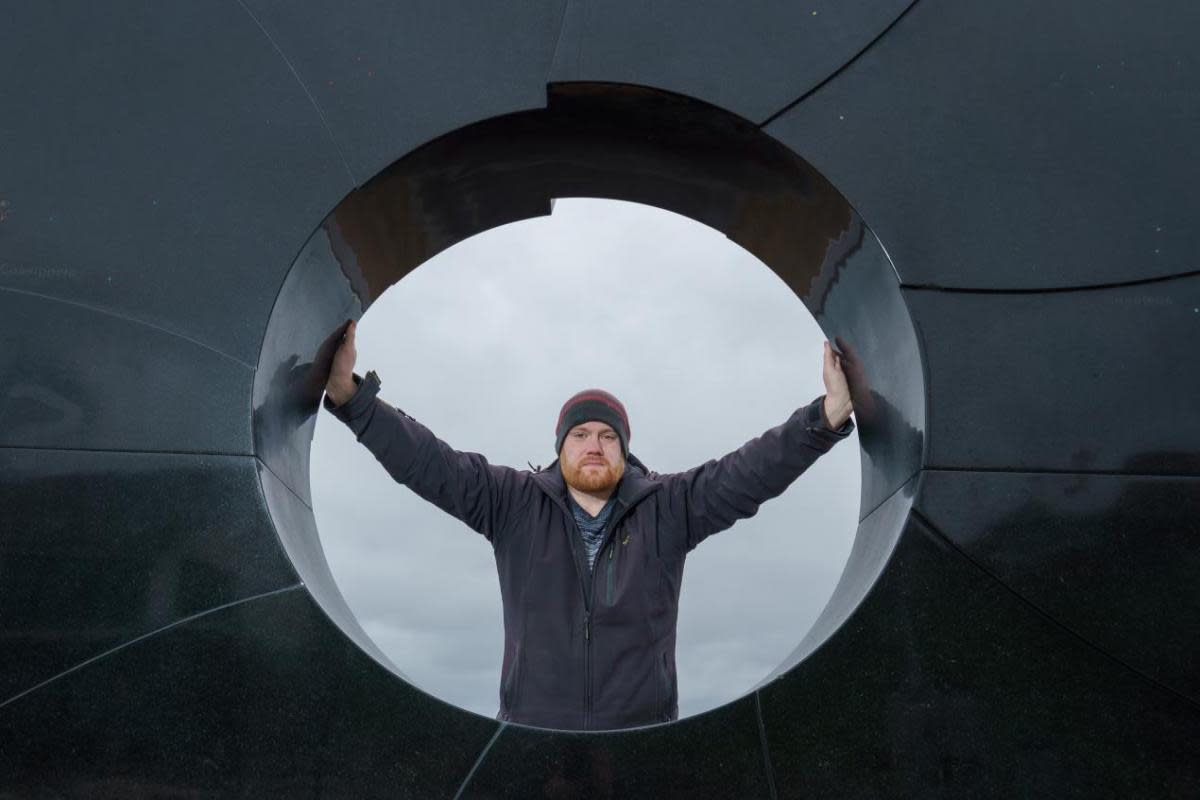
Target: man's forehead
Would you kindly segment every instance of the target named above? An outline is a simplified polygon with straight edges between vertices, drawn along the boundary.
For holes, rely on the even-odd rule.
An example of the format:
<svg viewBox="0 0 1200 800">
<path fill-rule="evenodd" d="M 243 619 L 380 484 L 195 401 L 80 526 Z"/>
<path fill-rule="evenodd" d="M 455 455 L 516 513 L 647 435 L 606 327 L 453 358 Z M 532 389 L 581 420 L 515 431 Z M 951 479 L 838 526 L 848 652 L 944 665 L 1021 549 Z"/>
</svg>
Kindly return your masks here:
<svg viewBox="0 0 1200 800">
<path fill-rule="evenodd" d="M 583 429 L 589 432 L 598 431 L 602 433 L 606 431 L 610 431 L 615 433 L 615 429 L 606 423 L 596 420 L 592 421 L 587 421 L 574 426 L 567 433 L 577 430 Z"/>
</svg>

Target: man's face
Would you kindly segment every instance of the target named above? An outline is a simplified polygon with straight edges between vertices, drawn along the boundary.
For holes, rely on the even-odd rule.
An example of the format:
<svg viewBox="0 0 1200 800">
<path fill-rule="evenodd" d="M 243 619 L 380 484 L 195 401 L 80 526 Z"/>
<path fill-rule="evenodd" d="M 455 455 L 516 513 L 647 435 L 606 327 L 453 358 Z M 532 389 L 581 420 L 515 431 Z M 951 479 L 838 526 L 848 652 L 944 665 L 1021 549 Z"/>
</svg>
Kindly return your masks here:
<svg viewBox="0 0 1200 800">
<path fill-rule="evenodd" d="M 602 492 L 615 486 L 623 474 L 625 462 L 619 437 L 612 427 L 602 422 L 590 421 L 574 427 L 566 434 L 560 455 L 560 466 L 564 479 L 569 486 L 583 492 Z"/>
</svg>

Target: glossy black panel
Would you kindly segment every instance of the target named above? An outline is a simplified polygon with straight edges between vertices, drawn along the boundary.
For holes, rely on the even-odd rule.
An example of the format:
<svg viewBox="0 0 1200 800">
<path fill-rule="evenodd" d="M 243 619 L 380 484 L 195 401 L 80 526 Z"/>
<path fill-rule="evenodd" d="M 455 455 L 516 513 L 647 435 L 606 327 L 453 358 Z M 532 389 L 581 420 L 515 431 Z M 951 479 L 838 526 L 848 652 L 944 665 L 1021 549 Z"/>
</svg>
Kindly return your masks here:
<svg viewBox="0 0 1200 800">
<path fill-rule="evenodd" d="M 528 3 L 479 3 L 461 7 L 436 0 L 418 0 L 402 3 L 385 0 L 358 0 L 348 3 L 325 0 L 298 5 L 284 0 L 245 0 L 248 6 L 296 71 L 324 115 L 358 182 L 363 182 L 407 152 L 440 135 L 481 119 L 545 105 L 546 81 L 567 0 Z"/>
<path fill-rule="evenodd" d="M 1200 618 L 1200 593 L 1194 588 L 1200 571 L 1200 479 L 1095 475 L 926 472 L 922 483 L 920 509 L 941 531 L 976 562 L 1032 604 L 1101 649 L 1148 676 L 1200 702 L 1200 640 L 1195 622 Z"/>
<path fill-rule="evenodd" d="M 0 538 L 0 651 L 0 702 L 110 648 L 212 607 L 295 583 L 297 578 L 271 529 L 252 458 L 0 448 L 0 507 L 3 511 L 3 534 Z"/>
<path fill-rule="evenodd" d="M 846 194 L 887 247 L 905 284 L 987 288 L 1038 288 L 1092 285 L 1196 271 L 1200 232 L 1193 220 L 1200 196 L 1200 50 L 1196 46 L 1200 4 L 1162 0 L 1144 4 L 970 0 L 921 0 L 860 59 L 766 129 L 815 165 Z"/>
<path fill-rule="evenodd" d="M 254 372 L 248 366 L 187 339 L 167 334 L 162 330 L 81 306 L 0 288 L 0 319 L 4 320 L 4 346 L 0 354 L 0 446 L 187 451 L 251 453 L 250 426 L 244 411 Z"/>
<path fill-rule="evenodd" d="M 935 467 L 997 468 L 1011 470 L 1045 469 L 1200 475 L 1200 371 L 1183 366 L 1193 364 L 1200 335 L 1200 275 L 1196 276 L 1131 286 L 1067 292 L 1004 294 L 953 293 L 910 290 L 904 292 L 926 352 L 930 400 L 927 465 Z"/>
<path fill-rule="evenodd" d="M 398 681 L 348 642 L 320 613 L 301 587 L 211 613 L 121 650 L 0 709 L 0 795 L 15 797 L 221 797 L 276 798 L 451 797 L 499 723 L 456 711 Z"/>
<path fill-rule="evenodd" d="M 363 630 L 347 605 L 331 574 L 321 546 L 312 509 L 264 465 L 258 461 L 259 477 L 269 513 L 280 542 L 309 594 L 321 609 L 342 633 L 373 658 L 399 676 L 403 675 Z"/>
<path fill-rule="evenodd" d="M 0 33 L 1 108 L 0 145 L 5 164 L 0 204 L 0 285 L 93 305 L 193 338 L 253 366 L 273 299 L 302 242 L 353 184 L 312 103 L 262 31 L 236 3 L 167 6 L 149 1 L 107 5 L 21 4 L 8 8 Z"/>
<path fill-rule="evenodd" d="M 345 252 L 336 223 L 329 219 L 307 243 L 281 288 L 262 346 L 260 365 L 254 384 L 254 449 L 259 458 L 310 507 L 309 454 L 317 414 L 328 376 L 328 366 L 348 320 L 361 318 L 365 303 L 356 295 L 364 290 L 352 253 Z"/>
<path fill-rule="evenodd" d="M 0 796 L 452 797 L 477 765 L 463 796 L 1193 797 L 1200 794 L 1200 706 L 1196 705 L 1194 602 L 1200 384 L 1191 365 L 1200 317 L 1200 276 L 1098 290 L 998 295 L 927 290 L 929 286 L 1022 290 L 1132 282 L 1196 272 L 1200 58 L 1194 45 L 1200 6 L 1179 1 L 1136 6 L 921 0 L 861 56 L 761 132 L 756 126 L 837 69 L 899 13 L 902 4 L 732 5 L 697 13 L 694 4 L 511 4 L 462 9 L 434 2 L 293 8 L 272 0 L 219 5 L 13 6 L 0 30 L 0 153 L 0 326 L 4 339 L 0 439 L 56 447 L 246 449 L 252 423 L 257 459 L 0 448 Z M 757 693 L 711 713 L 660 728 L 595 735 L 504 728 L 436 701 L 404 683 L 353 620 L 328 574 L 307 501 L 305 454 L 333 335 L 386 288 L 434 253 L 488 227 L 548 212 L 553 198 L 582 195 L 652 203 L 712 225 L 762 259 L 799 295 L 848 355 L 864 451 L 864 518 L 845 577 L 815 629 Z M 933 475 L 905 484 L 917 463 L 960 469 L 1103 472 L 1109 475 Z M 750 116 L 644 87 L 658 85 Z M 888 254 L 911 289 L 901 296 Z"/>
<path fill-rule="evenodd" d="M 755 4 L 752 10 L 739 3 L 705 4 L 701 9 L 687 0 L 648 3 L 637 0 L 621 0 L 605 3 L 573 2 L 569 5 L 551 76 L 552 81 L 612 81 L 656 87 L 701 99 L 760 123 L 835 72 L 889 25 L 913 0 L 814 0 L 804 3 L 775 0 Z"/>
<path fill-rule="evenodd" d="M 761 681 L 759 686 L 768 684 L 786 673 L 814 652 L 848 620 L 883 572 L 907 523 L 919 477 L 914 476 L 866 517 L 859 525 L 846 566 L 826 606 L 792 653 Z"/>
<path fill-rule="evenodd" d="M 512 725 L 505 728 L 462 793 L 462 798 L 528 800 L 563 798 L 766 798 L 771 797 L 753 694 L 724 707 L 674 724 L 598 735 L 541 730 Z"/>
<path fill-rule="evenodd" d="M 827 258 L 819 276 L 809 284 L 804 300 L 827 336 L 840 351 L 853 402 L 862 459 L 860 521 L 913 477 L 922 465 L 926 402 L 921 352 L 910 316 L 898 288 L 894 270 L 877 239 L 856 215 L 846 231 L 830 245 L 835 256 Z"/>
<path fill-rule="evenodd" d="M 857 611 L 825 645 L 783 678 L 760 689 L 765 726 L 779 797 L 1056 797 L 1188 797 L 1200 792 L 1200 768 L 1195 744 L 1200 734 L 1200 710 L 1111 660 L 1042 616 L 919 523 L 909 523 L 887 569 Z"/>
</svg>

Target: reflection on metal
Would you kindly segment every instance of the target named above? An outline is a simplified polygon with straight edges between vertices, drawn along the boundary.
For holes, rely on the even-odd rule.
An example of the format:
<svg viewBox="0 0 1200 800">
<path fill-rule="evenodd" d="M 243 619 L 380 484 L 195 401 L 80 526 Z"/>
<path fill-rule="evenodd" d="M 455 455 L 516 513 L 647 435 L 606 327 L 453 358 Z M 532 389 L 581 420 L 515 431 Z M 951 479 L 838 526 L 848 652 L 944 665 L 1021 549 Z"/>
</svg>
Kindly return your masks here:
<svg viewBox="0 0 1200 800">
<path fill-rule="evenodd" d="M 390 286 L 439 251 L 491 227 L 550 212 L 554 197 L 602 197 L 653 203 L 718 228 L 765 261 L 800 298 L 846 356 L 847 372 L 857 404 L 864 473 L 862 505 L 865 516 L 919 472 L 925 407 L 918 347 L 895 273 L 879 245 L 847 201 L 807 164 L 750 124 L 708 105 L 647 89 L 590 84 L 551 86 L 548 107 L 483 122 L 447 135 L 404 158 L 339 204 L 306 245 L 273 308 L 256 383 L 256 451 L 270 471 L 307 498 L 308 445 L 332 342 L 348 312 L 356 317 Z M 332 618 L 351 619 L 320 558 L 296 555 L 320 551 L 311 520 L 297 527 L 278 523 L 292 514 L 272 506 L 280 536 L 302 575 Z M 851 611 L 878 575 L 885 560 L 853 557 L 824 618 L 831 633 Z M 794 665 L 823 641 L 810 636 L 785 664 Z M 904 520 L 902 514 L 876 535 L 896 539 Z M 360 630 L 350 635 L 366 647 Z"/>
<path fill-rule="evenodd" d="M 954 183 L 978 178 L 979 164 L 937 165 L 937 154 L 970 151 L 961 129 L 995 143 L 1028 134 L 959 82 L 1003 75 L 1007 87 L 1045 103 L 1051 63 L 1023 57 L 1029 8 L 919 3 L 875 42 L 896 13 L 819 0 L 805 16 L 788 6 L 701 15 L 682 5 L 618 4 L 645 22 L 673 18 L 664 47 L 646 47 L 589 18 L 584 4 L 558 2 L 539 10 L 338 11 L 336 37 L 320 13 L 288 14 L 248 0 L 254 19 L 214 7 L 60 15 L 28 3 L 0 33 L 10 92 L 0 236 L 0 506 L 5 524 L 0 542 L 0 796 L 488 797 L 1191 796 L 1200 793 L 1197 615 L 1200 384 L 1189 364 L 1200 321 L 1200 276 L 1163 265 L 1161 248 L 1192 241 L 1162 230 L 1144 259 L 1086 250 L 1093 271 L 1122 281 L 1099 286 L 1079 264 L 1034 259 L 1039 243 L 1061 257 L 1064 243 L 1054 226 L 1028 225 L 997 240 L 989 231 L 1028 214 L 1010 187 L 990 199 Z M 341 325 L 428 257 L 486 228 L 550 212 L 556 196 L 621 198 L 671 209 L 720 230 L 771 266 L 847 356 L 863 445 L 862 519 L 849 565 L 827 609 L 793 654 L 746 698 L 675 724 L 599 735 L 508 726 L 451 707 L 411 687 L 358 627 L 329 576 L 310 511 L 307 453 L 325 371 Z M 1093 105 L 1120 96 L 1130 118 L 1165 101 L 1122 92 L 1116 80 L 1055 97 L 1038 164 L 1008 166 L 1043 181 L 1052 197 L 1084 184 L 1109 190 L 1072 194 L 1072 220 L 1112 220 L 1110 174 L 1073 161 L 1069 131 L 1126 154 L 1156 145 L 1116 125 L 1113 145 L 1094 138 Z M 1088 63 L 1109 64 L 1110 41 L 1156 42 L 1162 19 L 1081 8 L 1063 29 Z M 1136 205 L 1194 218 L 1199 201 L 1146 157 Z M 1200 68 L 1187 48 L 1164 74 L 1148 61 L 1121 62 L 1131 86 L 1156 76 L 1178 98 L 1195 96 Z M 1177 166 L 1200 163 L 1187 109 L 1158 119 L 1157 142 Z M 961 99 L 952 124 L 932 123 L 945 82 L 901 79 L 941 58 L 971 66 L 944 72 Z M 879 142 L 913 186 L 893 186 L 868 142 L 874 113 L 892 122 Z M 889 260 L 873 217 L 904 226 Z M 936 200 L 912 165 L 933 160 L 940 182 Z M 980 62 L 976 28 L 1006 46 Z M 350 171 L 392 163 L 360 187 L 346 181 Z M 704 68 L 679 74 L 682 42 Z M 803 155 L 853 193 L 848 201 Z M 770 58 L 725 43 L 755 40 Z M 913 248 L 916 229 L 937 247 Z"/>
</svg>

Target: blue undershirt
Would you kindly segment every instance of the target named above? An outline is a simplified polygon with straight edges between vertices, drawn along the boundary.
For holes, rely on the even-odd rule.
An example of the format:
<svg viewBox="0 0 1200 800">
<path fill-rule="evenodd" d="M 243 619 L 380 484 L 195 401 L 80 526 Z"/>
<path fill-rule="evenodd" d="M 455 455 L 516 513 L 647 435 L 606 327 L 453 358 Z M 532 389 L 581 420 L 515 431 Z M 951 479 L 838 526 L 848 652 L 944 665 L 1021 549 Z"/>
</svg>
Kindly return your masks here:
<svg viewBox="0 0 1200 800">
<path fill-rule="evenodd" d="M 589 570 L 594 569 L 594 564 L 597 554 L 605 536 L 607 524 L 611 517 L 616 503 L 616 494 L 614 493 L 595 517 L 590 516 L 587 511 L 580 506 L 568 492 L 569 505 L 581 534 L 588 560 Z"/>
</svg>

